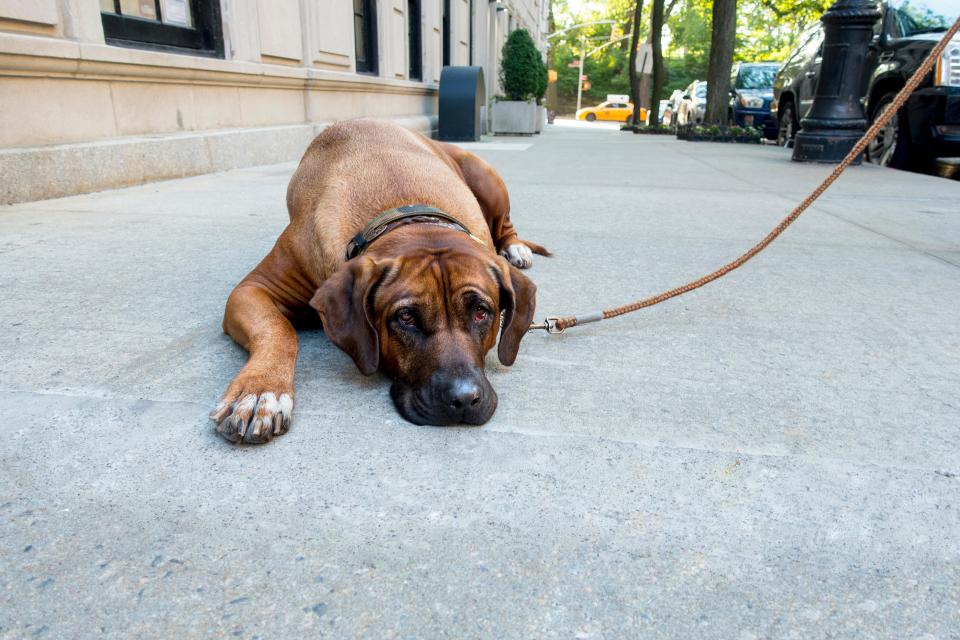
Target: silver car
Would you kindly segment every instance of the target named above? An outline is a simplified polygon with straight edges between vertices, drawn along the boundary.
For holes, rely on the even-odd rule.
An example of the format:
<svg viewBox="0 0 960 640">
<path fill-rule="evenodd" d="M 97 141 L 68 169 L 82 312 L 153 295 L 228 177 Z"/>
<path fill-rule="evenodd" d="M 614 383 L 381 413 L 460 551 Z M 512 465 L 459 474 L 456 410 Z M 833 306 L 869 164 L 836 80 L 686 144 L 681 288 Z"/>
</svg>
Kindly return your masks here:
<svg viewBox="0 0 960 640">
<path fill-rule="evenodd" d="M 681 126 L 689 124 L 701 124 L 704 120 L 707 96 L 707 83 L 704 81 L 694 81 L 686 88 L 676 112 L 676 123 Z"/>
</svg>

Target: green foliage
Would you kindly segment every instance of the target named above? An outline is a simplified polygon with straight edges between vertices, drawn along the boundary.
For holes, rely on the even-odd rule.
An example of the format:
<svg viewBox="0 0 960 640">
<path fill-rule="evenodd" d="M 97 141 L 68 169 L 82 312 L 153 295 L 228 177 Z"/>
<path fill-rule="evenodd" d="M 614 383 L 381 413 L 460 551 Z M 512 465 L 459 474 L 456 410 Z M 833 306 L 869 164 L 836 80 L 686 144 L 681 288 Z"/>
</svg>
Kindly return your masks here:
<svg viewBox="0 0 960 640">
<path fill-rule="evenodd" d="M 590 90 L 583 92 L 583 104 L 588 106 L 604 101 L 607 94 L 629 94 L 629 80 L 627 72 L 628 53 L 616 46 L 611 46 L 597 54 L 586 59 L 584 69 L 592 86 Z M 577 79 L 578 69 L 569 67 L 569 64 L 579 59 L 579 50 L 575 52 L 566 46 L 557 52 L 556 63 L 558 75 L 558 92 L 563 96 L 571 96 L 575 99 L 577 88 Z"/>
<path fill-rule="evenodd" d="M 824 11 L 832 4 L 834 0 L 741 0 L 738 4 L 738 13 L 737 36 L 735 50 L 735 61 L 782 61 L 797 44 L 800 35 L 819 20 Z"/>
<path fill-rule="evenodd" d="M 659 100 L 668 99 L 674 90 L 686 88 L 692 82 L 699 79 L 705 79 L 707 75 L 708 57 L 688 55 L 683 57 L 668 58 L 664 60 L 665 66 L 665 82 Z"/>
<path fill-rule="evenodd" d="M 537 87 L 535 95 L 537 104 L 541 104 L 547 90 L 549 83 L 547 65 L 538 54 L 537 60 L 539 67 L 537 78 Z"/>
<path fill-rule="evenodd" d="M 801 34 L 817 21 L 834 0 L 738 0 L 737 38 L 734 53 L 735 61 L 782 61 L 797 44 Z M 694 80 L 706 80 L 709 56 L 712 15 L 712 0 L 666 0 L 665 23 L 663 36 L 665 79 L 659 99 L 666 99 L 676 89 L 683 89 Z M 579 23 L 613 19 L 617 25 L 593 25 L 571 31 L 550 41 L 558 76 L 558 94 L 562 104 L 569 107 L 575 100 L 577 89 L 577 69 L 566 66 L 580 57 L 581 37 L 585 37 L 588 51 L 608 42 L 613 26 L 623 34 L 630 33 L 634 0 L 609 0 L 605 3 L 581 3 L 587 10 L 575 15 L 564 0 L 552 0 L 557 30 Z M 596 104 L 611 93 L 629 93 L 628 66 L 628 39 L 619 44 L 607 47 L 585 60 L 584 71 L 593 87 L 584 94 L 584 105 Z M 651 0 L 644 0 L 641 36 L 645 40 L 649 32 Z"/>
<path fill-rule="evenodd" d="M 517 29 L 510 34 L 502 49 L 502 60 L 500 72 L 500 81 L 504 91 L 510 100 L 520 100 L 541 99 L 546 90 L 546 68 L 530 35 L 525 29 Z"/>
</svg>

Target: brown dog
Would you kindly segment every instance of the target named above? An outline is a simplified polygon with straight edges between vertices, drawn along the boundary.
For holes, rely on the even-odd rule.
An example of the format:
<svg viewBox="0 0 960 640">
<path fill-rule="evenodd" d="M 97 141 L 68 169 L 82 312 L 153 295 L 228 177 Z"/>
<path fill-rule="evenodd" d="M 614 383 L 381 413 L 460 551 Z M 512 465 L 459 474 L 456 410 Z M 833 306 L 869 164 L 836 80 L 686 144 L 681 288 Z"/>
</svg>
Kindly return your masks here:
<svg viewBox="0 0 960 640">
<path fill-rule="evenodd" d="M 549 256 L 543 247 L 519 239 L 509 218 L 509 198 L 504 184 L 493 168 L 473 154 L 386 122 L 355 120 L 333 125 L 311 142 L 286 192 L 290 222 L 269 254 L 229 295 L 223 325 L 225 332 L 249 351 L 249 358 L 212 414 L 218 433 L 233 442 L 261 443 L 287 431 L 290 425 L 294 393 L 293 377 L 298 345 L 291 319 L 315 308 L 331 341 L 352 357 L 365 376 L 379 369 L 394 380 L 390 393 L 401 416 L 417 424 L 483 424 L 496 410 L 497 396 L 483 373 L 484 357 L 497 341 L 497 330 L 502 323 L 498 355 L 504 365 L 512 364 L 535 311 L 535 285 L 515 267 L 529 268 L 533 252 Z"/>
</svg>

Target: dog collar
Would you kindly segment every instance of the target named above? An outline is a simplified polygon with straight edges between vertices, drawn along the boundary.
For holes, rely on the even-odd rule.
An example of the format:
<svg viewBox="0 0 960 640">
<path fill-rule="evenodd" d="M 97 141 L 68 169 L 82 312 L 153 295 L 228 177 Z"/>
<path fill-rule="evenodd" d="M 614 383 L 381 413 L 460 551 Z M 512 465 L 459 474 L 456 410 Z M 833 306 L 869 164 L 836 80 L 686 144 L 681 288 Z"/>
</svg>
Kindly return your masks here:
<svg viewBox="0 0 960 640">
<path fill-rule="evenodd" d="M 465 225 L 449 214 L 437 208 L 422 204 L 400 206 L 383 212 L 375 218 L 359 233 L 351 239 L 347 246 L 346 259 L 349 260 L 359 255 L 374 241 L 397 227 L 415 223 L 436 225 L 461 231 L 480 244 L 484 244 L 482 240 L 473 235 Z"/>
</svg>

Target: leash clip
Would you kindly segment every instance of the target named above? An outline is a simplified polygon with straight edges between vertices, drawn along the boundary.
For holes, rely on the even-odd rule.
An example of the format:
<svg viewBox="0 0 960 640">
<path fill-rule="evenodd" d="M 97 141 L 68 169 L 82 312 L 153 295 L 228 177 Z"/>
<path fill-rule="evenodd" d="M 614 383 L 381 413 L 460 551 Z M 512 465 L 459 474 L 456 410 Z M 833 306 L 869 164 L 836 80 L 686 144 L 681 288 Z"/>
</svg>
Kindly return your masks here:
<svg viewBox="0 0 960 640">
<path fill-rule="evenodd" d="M 556 317 L 548 317 L 541 323 L 535 323 L 530 325 L 528 331 L 540 330 L 544 330 L 549 334 L 559 334 L 564 332 L 565 328 L 559 328 L 558 323 L 560 319 Z"/>
</svg>

